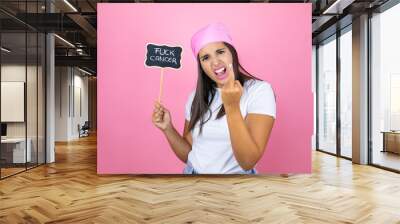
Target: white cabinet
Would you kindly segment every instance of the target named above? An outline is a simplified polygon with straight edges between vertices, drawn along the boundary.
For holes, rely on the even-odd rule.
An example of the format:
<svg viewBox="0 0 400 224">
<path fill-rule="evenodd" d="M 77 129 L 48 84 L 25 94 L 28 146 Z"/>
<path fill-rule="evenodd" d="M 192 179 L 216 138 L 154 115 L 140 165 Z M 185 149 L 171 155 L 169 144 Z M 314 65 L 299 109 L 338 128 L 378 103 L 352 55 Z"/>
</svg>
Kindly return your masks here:
<svg viewBox="0 0 400 224">
<path fill-rule="evenodd" d="M 25 138 L 8 138 L 6 139 L 2 139 L 1 141 L 2 147 L 4 146 L 8 148 L 8 150 L 10 146 L 12 149 L 12 162 L 15 163 L 20 163 L 31 162 L 32 158 L 31 147 L 32 149 L 32 142 L 30 138 L 27 138 L 27 149 L 25 152 Z M 27 161 L 24 160 L 27 159 Z"/>
</svg>

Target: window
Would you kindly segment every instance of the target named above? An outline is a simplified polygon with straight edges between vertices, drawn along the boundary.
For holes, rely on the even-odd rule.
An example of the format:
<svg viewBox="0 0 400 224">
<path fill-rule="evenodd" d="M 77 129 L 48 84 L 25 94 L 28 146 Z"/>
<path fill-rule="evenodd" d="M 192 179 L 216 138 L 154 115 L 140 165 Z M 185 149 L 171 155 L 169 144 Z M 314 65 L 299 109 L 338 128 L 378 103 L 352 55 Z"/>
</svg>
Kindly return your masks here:
<svg viewBox="0 0 400 224">
<path fill-rule="evenodd" d="M 340 150 L 340 154 L 345 157 L 352 158 L 352 33 L 351 26 L 349 26 L 343 30 L 340 39 L 340 123 L 340 144 L 341 142 Z"/>
<path fill-rule="evenodd" d="M 400 170 L 400 75 L 400 65 L 399 61 L 400 43 L 400 32 L 398 28 L 398 23 L 400 20 L 400 4 L 399 4 L 379 14 L 374 14 L 371 20 L 371 97 L 370 101 L 371 107 L 371 131 L 372 148 L 371 159 L 373 164 L 397 170 Z"/>
<path fill-rule="evenodd" d="M 0 108 L 1 114 L 8 115 L 1 118 L 2 134 L 2 142 L 0 145 L 0 178 L 4 178 L 11 175 L 18 173 L 45 163 L 45 61 L 46 57 L 45 46 L 45 34 L 30 26 L 26 26 L 23 22 L 19 21 L 7 14 L 0 12 L 0 17 L 3 21 L 0 25 L 0 36 L 1 54 L 0 61 L 1 101 Z M 21 15 L 25 13 L 43 13 L 43 7 L 46 1 L 33 1 L 29 2 L 23 1 L 0 1 L 0 7 L 8 6 Z M 12 99 L 20 99 L 21 103 L 12 110 L 7 104 Z M 10 102 L 14 106 L 16 106 L 15 102 Z"/>
<path fill-rule="evenodd" d="M 318 50 L 318 119 L 318 149 L 332 153 L 336 153 L 336 36 L 333 36 L 325 42 L 319 45 Z"/>
</svg>

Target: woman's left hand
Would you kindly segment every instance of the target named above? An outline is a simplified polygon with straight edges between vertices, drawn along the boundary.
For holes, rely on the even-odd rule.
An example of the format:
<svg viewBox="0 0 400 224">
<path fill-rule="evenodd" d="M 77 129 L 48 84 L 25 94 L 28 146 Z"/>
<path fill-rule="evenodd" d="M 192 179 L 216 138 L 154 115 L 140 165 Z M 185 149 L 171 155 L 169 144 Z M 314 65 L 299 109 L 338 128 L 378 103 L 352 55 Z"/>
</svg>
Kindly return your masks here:
<svg viewBox="0 0 400 224">
<path fill-rule="evenodd" d="M 230 74 L 229 75 L 230 79 L 221 89 L 221 97 L 226 111 L 232 108 L 239 108 L 240 103 L 240 99 L 243 91 L 243 88 L 241 84 L 238 80 L 235 80 L 234 75 L 233 68 L 229 65 L 229 70 Z"/>
</svg>

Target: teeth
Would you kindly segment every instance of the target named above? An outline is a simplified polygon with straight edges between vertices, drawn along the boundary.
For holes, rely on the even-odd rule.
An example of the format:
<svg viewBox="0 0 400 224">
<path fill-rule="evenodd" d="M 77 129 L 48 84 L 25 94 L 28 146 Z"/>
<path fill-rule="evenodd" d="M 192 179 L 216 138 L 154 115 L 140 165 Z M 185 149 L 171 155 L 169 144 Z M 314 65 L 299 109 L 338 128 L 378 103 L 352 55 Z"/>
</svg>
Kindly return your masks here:
<svg viewBox="0 0 400 224">
<path fill-rule="evenodd" d="M 220 73 L 224 71 L 225 68 L 223 67 L 217 70 L 215 70 L 216 73 Z"/>
</svg>

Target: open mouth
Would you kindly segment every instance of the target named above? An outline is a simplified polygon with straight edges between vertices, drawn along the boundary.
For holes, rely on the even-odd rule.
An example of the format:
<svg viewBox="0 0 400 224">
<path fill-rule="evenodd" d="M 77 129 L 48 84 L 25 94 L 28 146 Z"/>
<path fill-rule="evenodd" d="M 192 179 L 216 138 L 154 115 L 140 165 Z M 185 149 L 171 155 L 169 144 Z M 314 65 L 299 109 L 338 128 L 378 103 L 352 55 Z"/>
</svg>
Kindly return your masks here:
<svg viewBox="0 0 400 224">
<path fill-rule="evenodd" d="M 225 67 L 222 67 L 216 70 L 214 70 L 214 72 L 216 76 L 219 80 L 221 80 L 225 79 L 228 75 L 226 71 L 227 71 Z"/>
</svg>

